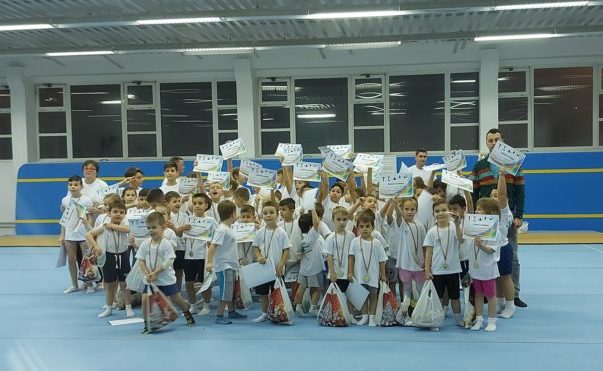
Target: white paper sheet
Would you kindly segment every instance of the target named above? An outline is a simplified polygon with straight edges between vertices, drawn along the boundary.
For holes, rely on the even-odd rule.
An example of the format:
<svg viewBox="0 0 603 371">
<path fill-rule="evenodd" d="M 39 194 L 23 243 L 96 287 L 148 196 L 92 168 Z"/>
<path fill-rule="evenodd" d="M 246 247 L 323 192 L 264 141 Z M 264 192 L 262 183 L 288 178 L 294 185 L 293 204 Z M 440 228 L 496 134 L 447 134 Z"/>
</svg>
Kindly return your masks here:
<svg viewBox="0 0 603 371">
<path fill-rule="evenodd" d="M 231 227 L 234 232 L 236 236 L 236 242 L 252 242 L 255 236 L 256 232 L 256 228 L 255 223 L 238 223 L 238 222 L 231 225 Z"/>
<path fill-rule="evenodd" d="M 322 156 L 325 157 L 327 152 L 331 151 L 338 155 L 339 156 L 345 159 L 350 159 L 352 156 L 352 146 L 351 144 L 348 144 L 344 145 L 331 145 L 323 146 L 318 148 L 320 151 Z"/>
<path fill-rule="evenodd" d="M 369 168 L 373 168 L 373 172 L 377 172 L 382 166 L 384 155 L 371 154 L 363 153 L 358 153 L 353 163 L 357 171 L 363 173 L 367 173 Z"/>
<path fill-rule="evenodd" d="M 113 320 L 107 322 L 113 326 L 118 326 L 132 324 L 141 323 L 145 322 L 143 318 L 135 317 L 134 318 L 130 318 L 118 320 Z"/>
<path fill-rule="evenodd" d="M 317 188 L 312 188 L 314 189 L 309 189 L 304 192 L 302 199 L 302 209 L 306 212 L 310 211 L 315 209 L 316 200 L 319 189 Z"/>
<path fill-rule="evenodd" d="M 262 165 L 253 161 L 245 159 L 241 160 L 239 168 L 240 172 L 241 173 L 246 176 L 248 176 L 251 170 L 254 169 L 262 169 L 263 167 Z"/>
<path fill-rule="evenodd" d="M 258 169 L 253 168 L 248 175 L 248 179 L 247 183 L 251 186 L 267 188 L 268 189 L 272 189 L 276 188 L 276 170 L 268 169 L 264 168 Z"/>
<path fill-rule="evenodd" d="M 294 164 L 293 174 L 294 180 L 303 181 L 316 182 L 320 182 L 321 178 L 318 172 L 321 168 L 321 163 L 309 162 L 302 162 Z"/>
<path fill-rule="evenodd" d="M 462 150 L 452 150 L 444 155 L 442 158 L 445 164 L 448 171 L 455 172 L 464 169 L 467 165 L 465 156 Z"/>
<path fill-rule="evenodd" d="M 276 279 L 276 274 L 274 266 L 270 260 L 267 260 L 265 264 L 261 264 L 256 262 L 251 264 L 246 265 L 241 267 L 241 272 L 248 287 L 250 288 L 258 286 L 274 280 Z"/>
<path fill-rule="evenodd" d="M 496 241 L 498 230 L 498 224 L 500 219 L 499 215 L 475 214 L 466 214 L 464 218 L 463 229 L 463 233 L 465 236 L 474 238 L 477 237 L 484 241 Z"/>
<path fill-rule="evenodd" d="M 353 163 L 336 154 L 335 152 L 331 151 L 326 152 L 324 161 L 322 165 L 322 169 L 332 176 L 333 176 L 346 182 L 349 175 L 349 171 L 354 167 Z"/>
<path fill-rule="evenodd" d="M 379 193 L 382 198 L 405 197 L 413 197 L 413 180 L 412 173 L 400 173 L 402 174 L 387 176 L 381 176 L 379 183 Z"/>
<path fill-rule="evenodd" d="M 231 174 L 228 172 L 218 172 L 214 173 L 209 173 L 207 179 L 207 183 L 210 184 L 214 183 L 218 183 L 222 185 L 223 190 L 230 190 L 231 186 L 230 187 Z"/>
<path fill-rule="evenodd" d="M 196 164 L 193 170 L 195 172 L 209 173 L 213 173 L 220 172 L 222 167 L 223 161 L 223 156 L 201 154 L 197 154 L 196 159 Z"/>
<path fill-rule="evenodd" d="M 354 281 L 350 283 L 345 293 L 348 300 L 353 304 L 356 309 L 360 310 L 364 304 L 370 292 L 362 286 L 358 280 L 354 280 Z"/>
<path fill-rule="evenodd" d="M 210 241 L 213 235 L 213 226 L 214 224 L 211 218 L 202 218 L 193 216 L 189 216 L 188 223 L 191 227 L 191 229 L 183 233 L 183 237 L 200 240 L 206 241 Z"/>
<path fill-rule="evenodd" d="M 466 178 L 444 169 L 442 172 L 442 182 L 449 185 L 471 192 L 473 192 L 473 183 L 470 179 Z"/>
<path fill-rule="evenodd" d="M 188 195 L 192 194 L 195 188 L 198 184 L 198 180 L 195 178 L 180 178 L 178 182 L 179 189 L 179 193 L 183 195 Z"/>
<path fill-rule="evenodd" d="M 282 161 L 282 165 L 286 166 L 290 166 L 297 163 L 301 162 L 303 158 L 303 149 L 301 144 L 279 143 L 275 153 L 276 156 L 281 156 L 283 157 Z"/>
<path fill-rule="evenodd" d="M 224 159 L 229 159 L 246 152 L 246 147 L 244 142 L 241 137 L 235 140 L 227 142 L 221 145 L 220 146 L 220 151 Z"/>
<path fill-rule="evenodd" d="M 507 172 L 515 176 L 519 171 L 526 156 L 523 152 L 517 150 L 501 141 L 498 141 L 488 157 L 488 162 L 493 163 L 500 167 L 504 167 Z"/>
</svg>

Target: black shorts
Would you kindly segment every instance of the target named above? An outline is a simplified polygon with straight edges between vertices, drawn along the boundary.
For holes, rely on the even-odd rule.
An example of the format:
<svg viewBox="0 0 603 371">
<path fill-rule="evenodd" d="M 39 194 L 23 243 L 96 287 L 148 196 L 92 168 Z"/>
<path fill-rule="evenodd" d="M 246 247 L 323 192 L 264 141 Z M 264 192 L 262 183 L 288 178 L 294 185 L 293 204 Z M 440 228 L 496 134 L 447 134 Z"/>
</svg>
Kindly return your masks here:
<svg viewBox="0 0 603 371">
<path fill-rule="evenodd" d="M 350 282 L 346 279 L 337 279 L 336 282 L 336 284 L 343 293 L 345 293 L 346 292 Z"/>
<path fill-rule="evenodd" d="M 185 259 L 183 269 L 184 267 L 185 282 L 203 282 L 204 278 L 205 263 L 205 259 Z"/>
<path fill-rule="evenodd" d="M 173 266 L 174 270 L 183 270 L 185 265 L 185 251 L 183 250 L 177 250 L 176 252 L 175 250 L 176 257 L 173 263 Z"/>
<path fill-rule="evenodd" d="M 460 281 L 458 272 L 453 274 L 439 275 L 434 275 L 433 282 L 437 292 L 440 299 L 442 299 L 447 288 L 449 300 L 458 300 L 460 297 L 460 286 L 459 288 Z"/>
<path fill-rule="evenodd" d="M 115 282 L 117 280 L 121 282 L 125 282 L 126 275 L 130 272 L 130 252 L 128 249 L 126 252 L 118 254 L 106 252 L 106 261 L 102 269 L 103 273 L 103 278 L 104 282 L 109 283 Z"/>
<path fill-rule="evenodd" d="M 500 258 L 498 262 L 498 268 L 500 276 L 508 275 L 512 274 L 513 268 L 513 246 L 509 243 L 502 247 L 500 251 Z"/>
<path fill-rule="evenodd" d="M 255 287 L 255 293 L 258 295 L 268 295 L 270 291 L 270 289 L 274 286 L 275 282 L 276 281 L 271 281 L 266 283 Z"/>
</svg>

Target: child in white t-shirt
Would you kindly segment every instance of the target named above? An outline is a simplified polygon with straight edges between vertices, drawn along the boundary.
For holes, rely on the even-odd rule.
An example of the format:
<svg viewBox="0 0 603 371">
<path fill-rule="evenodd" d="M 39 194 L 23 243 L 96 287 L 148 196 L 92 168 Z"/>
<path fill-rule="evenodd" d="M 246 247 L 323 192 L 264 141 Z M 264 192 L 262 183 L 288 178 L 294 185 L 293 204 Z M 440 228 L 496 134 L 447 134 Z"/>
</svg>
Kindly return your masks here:
<svg viewBox="0 0 603 371">
<path fill-rule="evenodd" d="M 254 256 L 252 242 L 240 242 L 237 244 L 239 263 L 242 266 L 252 263 L 254 260 Z M 256 224 L 256 232 L 259 228 L 259 224 L 255 218 L 255 211 L 252 205 L 244 205 L 240 211 L 240 216 L 238 220 L 239 223 L 252 223 Z"/>
<path fill-rule="evenodd" d="M 187 213 L 181 212 L 182 198 L 180 194 L 176 192 L 171 191 L 165 194 L 165 202 L 169 211 L 169 219 L 166 219 L 166 225 L 167 229 L 173 231 L 176 236 L 176 249 L 175 247 L 176 258 L 174 262 L 174 269 L 176 273 L 177 285 L 180 289 L 182 285 L 182 280 L 184 273 L 185 249 L 185 242 L 183 237 L 182 237 L 188 217 Z"/>
<path fill-rule="evenodd" d="M 207 256 L 206 271 L 216 273 L 218 283 L 220 291 L 220 301 L 216 313 L 216 318 L 215 323 L 227 325 L 232 323 L 229 319 L 240 319 L 247 318 L 246 315 L 236 312 L 233 304 L 235 281 L 236 273 L 239 267 L 236 234 L 230 227 L 235 221 L 237 217 L 236 212 L 236 205 L 231 201 L 222 201 L 218 206 L 218 212 L 222 221 L 216 230 L 208 247 Z M 228 319 L 223 316 L 226 305 L 229 308 Z"/>
<path fill-rule="evenodd" d="M 356 219 L 360 236 L 354 239 L 350 247 L 348 266 L 348 279 L 350 282 L 357 280 L 370 292 L 367 300 L 361 308 L 362 315 L 361 320 L 357 322 L 357 325 L 364 325 L 368 323 L 371 327 L 377 326 L 373 318 L 376 312 L 377 305 L 379 281 L 386 282 L 387 280 L 385 269 L 385 264 L 387 260 L 387 256 L 385 250 L 379 240 L 373 238 L 373 234 L 375 217 L 372 212 L 367 210 L 359 213 Z"/>
<path fill-rule="evenodd" d="M 178 192 L 179 190 L 179 184 L 178 179 L 179 175 L 178 168 L 178 164 L 174 162 L 167 162 L 164 166 L 164 173 L 165 181 L 160 187 L 161 191 L 165 194 L 171 191 Z"/>
<path fill-rule="evenodd" d="M 145 280 L 148 284 L 153 283 L 181 309 L 187 322 L 187 325 L 191 326 L 195 324 L 195 320 L 189 310 L 189 305 L 181 298 L 180 291 L 176 286 L 176 279 L 173 267 L 173 261 L 175 257 L 173 246 L 164 238 L 165 218 L 159 213 L 153 212 L 146 218 L 146 223 L 148 227 L 151 238 L 143 241 L 135 257 L 140 261 L 139 266 L 145 276 Z M 143 295 L 143 308 L 144 318 L 146 318 L 146 312 L 149 307 L 149 300 L 148 295 Z M 148 325 L 145 323 L 143 334 L 149 333 Z"/>
<path fill-rule="evenodd" d="M 77 251 L 79 248 L 83 256 L 85 252 L 83 244 L 85 240 L 85 235 L 91 224 L 91 215 L 87 209 L 93 206 L 92 199 L 81 194 L 83 185 L 81 176 L 73 175 L 68 180 L 68 189 L 69 195 L 63 198 L 61 202 L 61 211 L 63 212 L 68 208 L 75 208 L 80 217 L 74 228 L 68 228 L 61 226 L 59 242 L 67 252 L 67 260 L 71 281 L 71 286 L 64 291 L 65 295 L 79 290 L 77 278 L 78 267 L 77 256 Z M 82 210 L 86 207 L 86 211 Z"/>
<path fill-rule="evenodd" d="M 281 220 L 278 222 L 278 226 L 284 229 L 291 243 L 291 247 L 289 251 L 288 259 L 286 267 L 287 275 L 285 279 L 286 282 L 297 282 L 298 277 L 294 275 L 295 273 L 299 274 L 301 257 L 302 233 L 298 221 L 294 216 L 296 205 L 295 201 L 291 198 L 285 198 L 279 202 L 279 208 Z"/>
</svg>

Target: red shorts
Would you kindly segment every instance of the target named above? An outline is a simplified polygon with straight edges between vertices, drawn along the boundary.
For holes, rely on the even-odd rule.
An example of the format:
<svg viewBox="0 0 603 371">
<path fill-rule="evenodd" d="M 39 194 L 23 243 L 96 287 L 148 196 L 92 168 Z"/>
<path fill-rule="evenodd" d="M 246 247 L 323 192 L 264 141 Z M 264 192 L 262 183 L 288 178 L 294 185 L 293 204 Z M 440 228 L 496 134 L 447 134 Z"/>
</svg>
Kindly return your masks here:
<svg viewBox="0 0 603 371">
<path fill-rule="evenodd" d="M 473 283 L 475 292 L 476 294 L 479 293 L 483 294 L 486 298 L 491 298 L 496 296 L 496 281 L 495 279 L 487 280 L 481 280 L 473 279 Z"/>
</svg>

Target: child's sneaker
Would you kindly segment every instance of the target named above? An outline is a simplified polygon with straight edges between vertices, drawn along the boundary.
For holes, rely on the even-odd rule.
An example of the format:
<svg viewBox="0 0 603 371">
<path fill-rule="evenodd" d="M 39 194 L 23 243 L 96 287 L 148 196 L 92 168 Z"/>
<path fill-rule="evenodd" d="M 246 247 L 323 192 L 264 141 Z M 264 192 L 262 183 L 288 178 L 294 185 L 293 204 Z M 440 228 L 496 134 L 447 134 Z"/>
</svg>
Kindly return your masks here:
<svg viewBox="0 0 603 371">
<path fill-rule="evenodd" d="M 198 313 L 202 316 L 204 316 L 210 314 L 210 305 L 208 303 L 204 303 L 202 310 Z"/>
<path fill-rule="evenodd" d="M 230 320 L 226 318 L 222 315 L 223 316 L 216 316 L 215 323 L 216 324 L 225 325 L 229 325 L 233 323 Z"/>
<path fill-rule="evenodd" d="M 247 315 L 239 313 L 240 312 L 233 311 L 229 311 L 228 314 L 228 318 L 231 319 L 246 319 L 247 317 Z"/>
<path fill-rule="evenodd" d="M 125 310 L 126 308 L 126 317 L 131 317 L 135 316 L 135 312 L 133 310 L 131 305 L 126 305 Z"/>
<path fill-rule="evenodd" d="M 63 291 L 63 294 L 69 294 L 73 292 L 75 292 L 79 290 L 79 288 L 74 286 L 72 286 L 68 288 Z"/>
<path fill-rule="evenodd" d="M 370 315 L 369 318 L 368 326 L 371 327 L 376 327 L 377 325 L 374 318 L 374 315 Z"/>
<path fill-rule="evenodd" d="M 110 308 L 106 308 L 104 311 L 99 314 L 98 313 L 98 318 L 102 318 L 107 317 L 112 315 L 112 309 Z"/>
<path fill-rule="evenodd" d="M 483 325 L 483 317 L 479 316 L 481 317 L 476 317 L 475 323 L 471 328 L 472 331 L 477 331 L 481 330 L 481 329 Z"/>
<path fill-rule="evenodd" d="M 259 323 L 264 322 L 268 320 L 266 313 L 262 313 L 261 315 L 253 320 L 254 323 Z"/>
<path fill-rule="evenodd" d="M 507 301 L 504 310 L 500 313 L 500 317 L 507 319 L 511 318 L 514 314 L 516 310 L 513 301 Z"/>
<path fill-rule="evenodd" d="M 188 310 L 183 312 L 185 318 L 188 326 L 192 326 L 196 323 L 194 318 L 190 311 L 189 312 Z"/>
<path fill-rule="evenodd" d="M 496 318 L 488 318 L 488 323 L 485 329 L 485 331 L 490 332 L 492 332 L 496 330 Z"/>
<path fill-rule="evenodd" d="M 192 304 L 191 306 L 190 304 L 190 310 L 189 308 L 190 313 L 194 315 L 199 313 L 199 309 L 197 305 L 196 304 Z"/>
<path fill-rule="evenodd" d="M 318 317 L 318 307 L 316 305 L 312 305 L 310 309 L 309 310 L 308 314 L 316 317 L 317 315 Z"/>
<path fill-rule="evenodd" d="M 147 327 L 146 325 L 145 325 L 142 332 L 140 333 L 144 335 L 149 334 L 151 333 Z"/>
<path fill-rule="evenodd" d="M 295 312 L 298 317 L 304 317 L 305 315 L 305 313 L 303 311 L 302 306 L 301 304 L 297 304 L 295 310 Z"/>
<path fill-rule="evenodd" d="M 92 285 L 88 285 L 90 286 L 87 286 L 86 290 L 86 294 L 91 294 L 95 293 L 95 289 Z"/>
<path fill-rule="evenodd" d="M 360 326 L 365 325 L 367 324 L 369 320 L 368 315 L 362 315 L 360 320 L 357 321 L 356 325 Z"/>
</svg>

